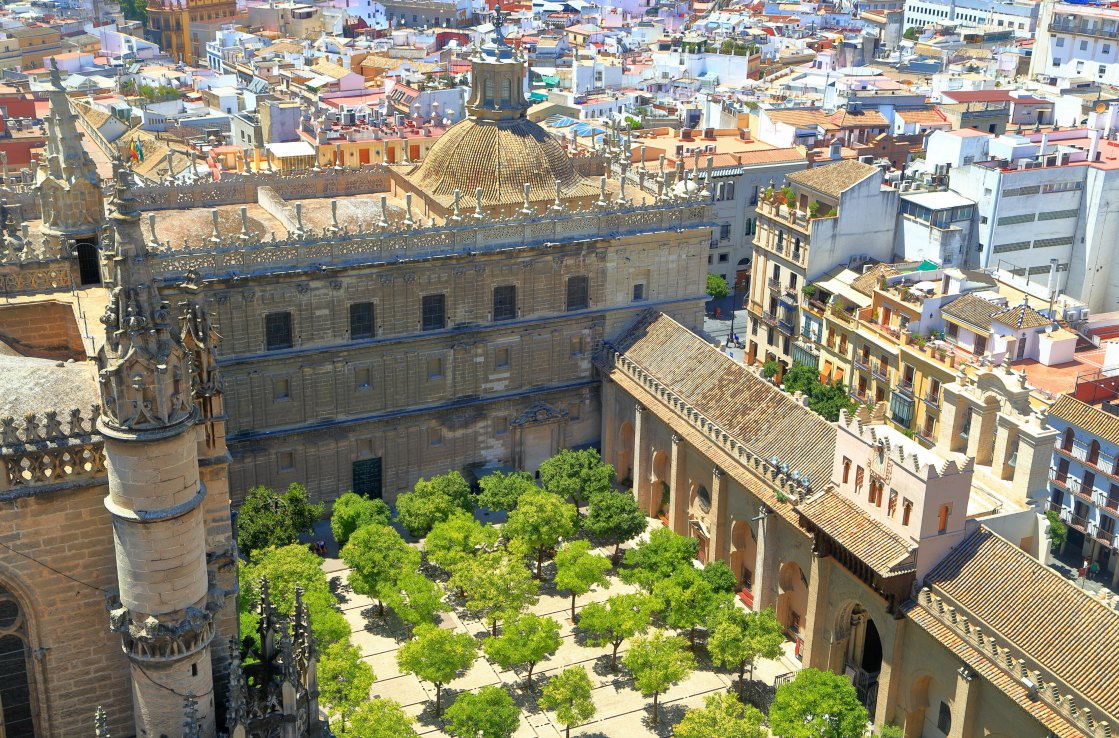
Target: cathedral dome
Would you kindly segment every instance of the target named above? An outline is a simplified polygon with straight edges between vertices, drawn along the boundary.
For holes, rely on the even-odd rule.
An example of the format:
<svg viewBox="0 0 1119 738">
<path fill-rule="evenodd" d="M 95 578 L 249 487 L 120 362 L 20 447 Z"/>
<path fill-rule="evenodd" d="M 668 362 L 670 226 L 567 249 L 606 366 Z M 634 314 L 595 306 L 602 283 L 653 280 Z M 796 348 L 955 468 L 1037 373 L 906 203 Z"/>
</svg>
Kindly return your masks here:
<svg viewBox="0 0 1119 738">
<path fill-rule="evenodd" d="M 559 143 L 538 124 L 522 117 L 501 120 L 467 119 L 458 123 L 441 136 L 409 178 L 414 185 L 441 201 L 453 199 L 455 189 L 461 190 L 463 208 L 473 205 L 476 189 L 482 187 L 482 206 L 487 207 L 521 203 L 524 197 L 524 184 L 531 185 L 530 197 L 532 201 L 552 200 L 555 196 L 556 181 L 560 182 L 561 198 L 597 196 L 599 190 L 576 171 L 570 158 Z"/>
</svg>

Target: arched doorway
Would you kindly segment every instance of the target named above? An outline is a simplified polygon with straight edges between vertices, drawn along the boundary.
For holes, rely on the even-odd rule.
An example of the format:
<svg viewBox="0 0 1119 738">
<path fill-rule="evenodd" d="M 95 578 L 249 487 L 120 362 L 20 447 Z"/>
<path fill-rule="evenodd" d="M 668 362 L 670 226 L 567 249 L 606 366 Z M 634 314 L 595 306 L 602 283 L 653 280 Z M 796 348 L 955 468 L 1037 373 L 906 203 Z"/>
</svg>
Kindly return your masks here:
<svg viewBox="0 0 1119 738">
<path fill-rule="evenodd" d="M 879 677 L 883 658 L 883 650 L 881 638 L 877 627 L 864 606 L 859 603 L 853 603 L 842 608 L 839 614 L 834 635 L 835 646 L 843 649 L 843 671 L 851 680 L 868 711 L 873 717 L 876 704 Z"/>
<path fill-rule="evenodd" d="M 79 270 L 79 280 L 81 285 L 101 285 L 100 256 L 97 248 L 91 239 L 84 239 L 76 242 L 76 252 Z"/>
<path fill-rule="evenodd" d="M 929 697 L 931 676 L 919 676 L 912 684 L 909 691 L 909 704 L 906 713 L 904 730 L 905 738 L 919 738 L 923 733 L 925 715 L 929 705 Z"/>
<path fill-rule="evenodd" d="M 796 655 L 800 657 L 803 644 L 804 619 L 807 612 L 808 594 L 807 579 L 798 564 L 792 561 L 783 562 L 779 570 L 778 581 L 777 616 L 787 635 L 796 640 Z"/>
<path fill-rule="evenodd" d="M 36 738 L 34 710 L 32 703 L 30 650 L 27 633 L 27 620 L 13 593 L 0 585 L 0 734 L 6 738 Z"/>
<path fill-rule="evenodd" d="M 748 607 L 754 608 L 754 598 L 752 589 L 757 550 L 756 537 L 748 522 L 744 520 L 738 520 L 733 523 L 731 530 L 731 567 L 738 579 L 741 588 L 739 594 Z"/>
<path fill-rule="evenodd" d="M 626 421 L 621 424 L 619 431 L 615 466 L 619 482 L 626 484 L 632 482 L 632 465 L 634 441 L 634 428 L 632 423 Z"/>
<path fill-rule="evenodd" d="M 665 451 L 657 449 L 652 458 L 652 497 L 654 512 L 658 516 L 667 514 L 670 506 L 669 457 Z"/>
</svg>

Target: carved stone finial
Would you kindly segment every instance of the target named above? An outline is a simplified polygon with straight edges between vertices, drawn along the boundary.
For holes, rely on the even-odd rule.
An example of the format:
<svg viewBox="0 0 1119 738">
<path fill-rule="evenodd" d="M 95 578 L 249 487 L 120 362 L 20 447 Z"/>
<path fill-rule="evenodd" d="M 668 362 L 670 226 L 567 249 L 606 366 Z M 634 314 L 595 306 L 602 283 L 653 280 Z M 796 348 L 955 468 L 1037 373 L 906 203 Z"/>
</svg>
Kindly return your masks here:
<svg viewBox="0 0 1119 738">
<path fill-rule="evenodd" d="M 485 216 L 482 209 L 482 204 L 483 190 L 480 186 L 475 189 L 476 208 L 473 217 L 477 220 L 484 220 Z"/>
<path fill-rule="evenodd" d="M 107 719 L 105 711 L 102 706 L 97 706 L 95 713 L 95 738 L 110 738 L 110 734 L 107 725 Z"/>
<path fill-rule="evenodd" d="M 596 204 L 601 208 L 606 209 L 609 205 L 607 198 L 606 189 L 607 179 L 605 175 L 600 177 L 600 199 Z"/>
<path fill-rule="evenodd" d="M 412 215 L 412 193 L 407 193 L 405 197 L 406 215 L 402 225 L 409 229 L 415 227 L 415 222 Z"/>
<path fill-rule="evenodd" d="M 529 217 L 535 214 L 530 205 L 531 184 L 526 182 L 523 186 L 523 206 L 520 212 L 524 216 Z"/>
<path fill-rule="evenodd" d="M 450 219 L 451 221 L 456 223 L 461 222 L 460 206 L 461 190 L 457 187 L 454 191 L 453 209 L 453 213 Z"/>
<path fill-rule="evenodd" d="M 189 693 L 184 700 L 184 707 L 183 738 L 201 738 L 202 734 L 202 727 L 199 717 L 197 706 L 197 701 L 193 693 Z"/>
<path fill-rule="evenodd" d="M 380 219 L 378 222 L 378 227 L 382 230 L 388 229 L 387 212 L 387 196 L 382 195 L 380 198 Z"/>
</svg>

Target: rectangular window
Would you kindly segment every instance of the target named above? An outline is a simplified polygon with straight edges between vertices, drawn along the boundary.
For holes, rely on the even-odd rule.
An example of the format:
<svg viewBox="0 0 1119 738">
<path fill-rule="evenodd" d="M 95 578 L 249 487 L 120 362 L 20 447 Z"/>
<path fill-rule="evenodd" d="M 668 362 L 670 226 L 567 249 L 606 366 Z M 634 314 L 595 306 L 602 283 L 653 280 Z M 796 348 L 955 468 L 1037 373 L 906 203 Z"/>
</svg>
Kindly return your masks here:
<svg viewBox="0 0 1119 738">
<path fill-rule="evenodd" d="M 380 499 L 382 495 L 382 462 L 381 457 L 356 461 L 352 462 L 352 489 L 355 493 L 371 499 Z"/>
<path fill-rule="evenodd" d="M 1036 216 L 1032 213 L 1024 214 L 1000 217 L 997 224 L 1001 226 L 1034 222 Z"/>
<path fill-rule="evenodd" d="M 509 348 L 498 348 L 495 352 L 495 368 L 500 369 L 509 369 L 510 353 Z"/>
<path fill-rule="evenodd" d="M 572 358 L 576 358 L 581 357 L 584 353 L 584 340 L 582 336 L 574 336 L 570 338 L 569 351 L 569 356 Z"/>
<path fill-rule="evenodd" d="M 986 337 L 976 335 L 973 352 L 976 356 L 984 354 L 986 349 L 987 341 Z"/>
<path fill-rule="evenodd" d="M 508 418 L 504 416 L 498 416 L 493 419 L 493 432 L 495 436 L 505 435 L 508 431 L 509 423 Z"/>
<path fill-rule="evenodd" d="M 290 451 L 285 451 L 277 453 L 277 469 L 281 472 L 293 471 L 295 467 L 294 457 L 294 453 Z"/>
<path fill-rule="evenodd" d="M 569 311 L 587 309 L 589 300 L 589 278 L 586 276 L 575 276 L 567 278 L 566 291 L 566 310 Z"/>
<path fill-rule="evenodd" d="M 493 321 L 502 321 L 511 320 L 516 318 L 516 285 L 495 286 L 493 293 Z"/>
<path fill-rule="evenodd" d="M 273 379 L 273 391 L 274 401 L 285 401 L 290 399 L 290 383 L 288 379 L 284 378 Z"/>
<path fill-rule="evenodd" d="M 645 300 L 645 286 L 642 282 L 637 284 L 633 285 L 632 298 L 633 301 L 641 301 Z"/>
<path fill-rule="evenodd" d="M 355 390 L 362 390 L 370 388 L 370 369 L 367 367 L 359 367 L 355 369 Z"/>
<path fill-rule="evenodd" d="M 266 350 L 270 351 L 291 348 L 293 344 L 292 317 L 290 312 L 269 313 L 265 317 L 265 328 Z"/>
<path fill-rule="evenodd" d="M 427 358 L 427 375 L 429 380 L 434 380 L 442 378 L 443 374 L 443 363 L 442 358 L 438 357 Z"/>
<path fill-rule="evenodd" d="M 355 340 L 373 338 L 375 334 L 374 321 L 374 306 L 372 301 L 350 304 L 350 340 Z"/>
<path fill-rule="evenodd" d="M 718 263 L 729 263 L 729 255 L 725 253 L 718 255 Z"/>
<path fill-rule="evenodd" d="M 719 236 L 720 240 L 728 240 L 730 237 L 730 230 L 731 226 L 729 224 L 725 224 L 720 226 L 720 232 Z"/>
<path fill-rule="evenodd" d="M 431 446 L 440 446 L 443 442 L 443 435 L 440 428 L 429 428 L 428 432 L 429 444 Z"/>
<path fill-rule="evenodd" d="M 445 328 L 445 294 L 435 294 L 433 295 L 427 295 L 422 298 L 422 330 L 426 331 L 433 330 L 439 330 Z"/>
<path fill-rule="evenodd" d="M 855 489 L 856 493 L 860 491 L 862 487 L 864 479 L 864 469 L 861 465 L 856 467 L 855 485 Z"/>
</svg>

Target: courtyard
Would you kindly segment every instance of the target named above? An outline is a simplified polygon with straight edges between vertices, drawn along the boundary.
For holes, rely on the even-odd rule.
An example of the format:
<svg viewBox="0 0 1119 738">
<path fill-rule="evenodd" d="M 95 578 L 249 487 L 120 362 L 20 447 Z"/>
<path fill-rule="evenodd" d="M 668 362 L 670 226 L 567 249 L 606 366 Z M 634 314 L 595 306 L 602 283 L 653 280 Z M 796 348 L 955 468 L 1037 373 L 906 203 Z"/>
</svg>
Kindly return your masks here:
<svg viewBox="0 0 1119 738">
<path fill-rule="evenodd" d="M 596 714 L 587 724 L 573 727 L 571 735 L 599 738 L 622 738 L 672 735 L 672 728 L 690 707 L 702 707 L 704 695 L 736 689 L 735 676 L 712 665 L 701 646 L 697 646 L 697 669 L 686 679 L 660 697 L 659 725 L 650 725 L 651 700 L 638 693 L 621 662 L 629 642 L 620 647 L 617 672 L 610 671 L 610 648 L 586 646 L 570 619 L 570 595 L 558 594 L 545 574 L 539 601 L 527 611 L 554 618 L 561 626 L 562 646 L 548 659 L 537 665 L 533 673 L 533 692 L 526 691 L 524 673 L 501 669 L 481 655 L 467 674 L 443 688 L 443 707 L 449 706 L 458 694 L 492 684 L 506 689 L 521 709 L 521 721 L 516 738 L 564 736 L 564 726 L 536 705 L 540 689 L 550 676 L 576 664 L 585 668 L 592 681 Z M 349 571 L 339 558 L 327 558 L 323 565 L 352 629 L 351 639 L 377 677 L 371 695 L 393 699 L 418 720 L 414 727 L 422 736 L 447 737 L 434 710 L 435 688 L 411 674 L 400 673 L 395 654 L 407 637 L 407 628 L 388 611 L 382 616 L 371 598 L 353 593 L 347 584 Z M 801 666 L 793 656 L 793 644 L 787 643 L 784 657 L 775 661 L 760 660 L 754 668 L 754 680 L 772 686 L 778 676 L 796 671 Z M 483 638 L 489 634 L 485 623 L 469 618 L 458 608 L 440 616 L 441 627 Z M 609 588 L 598 587 L 575 601 L 577 612 L 591 602 L 602 601 L 615 594 L 638 591 L 618 579 L 612 571 Z M 611 551 L 600 547 L 595 553 L 609 555 Z"/>
</svg>

